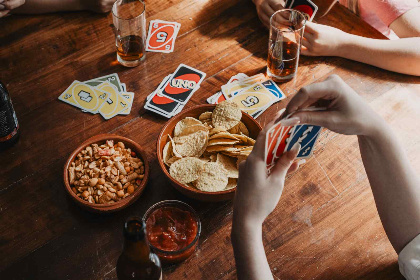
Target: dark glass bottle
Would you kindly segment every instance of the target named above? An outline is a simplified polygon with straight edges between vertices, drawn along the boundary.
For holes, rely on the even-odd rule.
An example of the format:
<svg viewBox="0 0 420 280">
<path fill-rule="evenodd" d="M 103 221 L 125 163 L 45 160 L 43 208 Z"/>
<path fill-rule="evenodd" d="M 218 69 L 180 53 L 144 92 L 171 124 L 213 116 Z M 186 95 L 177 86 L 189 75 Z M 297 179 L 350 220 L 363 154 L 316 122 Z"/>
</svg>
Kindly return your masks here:
<svg viewBox="0 0 420 280">
<path fill-rule="evenodd" d="M 157 280 L 162 279 L 162 272 L 160 260 L 156 254 L 152 253 L 146 239 L 146 226 L 142 219 L 137 217 L 131 217 L 124 223 L 124 242 L 123 251 L 118 260 L 116 268 L 117 276 L 119 280 L 133 279 L 152 280 Z"/>
<path fill-rule="evenodd" d="M 15 112 L 11 101 L 10 96 L 4 84 L 0 82 L 0 150 L 3 150 L 11 146 L 16 143 L 19 137 L 20 133 L 19 126 Z"/>
</svg>

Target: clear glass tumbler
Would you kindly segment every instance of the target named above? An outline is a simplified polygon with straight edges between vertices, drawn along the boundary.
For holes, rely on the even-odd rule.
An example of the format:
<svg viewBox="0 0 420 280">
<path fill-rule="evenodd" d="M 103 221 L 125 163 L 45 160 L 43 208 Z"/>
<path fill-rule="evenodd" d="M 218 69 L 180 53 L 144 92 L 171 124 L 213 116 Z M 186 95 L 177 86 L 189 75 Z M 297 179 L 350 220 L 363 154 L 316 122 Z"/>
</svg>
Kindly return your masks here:
<svg viewBox="0 0 420 280">
<path fill-rule="evenodd" d="M 113 18 L 113 22 L 115 30 L 117 54 L 117 58 L 120 64 L 129 67 L 134 67 L 140 64 L 141 61 L 145 59 L 146 24 L 145 3 L 140 0 L 117 0 L 114 4 L 112 10 Z"/>
<path fill-rule="evenodd" d="M 267 70 L 267 75 L 276 82 L 280 82 L 290 80 L 296 76 L 301 47 L 301 42 L 306 22 L 305 16 L 301 12 L 290 9 L 284 9 L 278 11 L 271 16 L 270 21 L 270 32 L 268 49 Z"/>
</svg>

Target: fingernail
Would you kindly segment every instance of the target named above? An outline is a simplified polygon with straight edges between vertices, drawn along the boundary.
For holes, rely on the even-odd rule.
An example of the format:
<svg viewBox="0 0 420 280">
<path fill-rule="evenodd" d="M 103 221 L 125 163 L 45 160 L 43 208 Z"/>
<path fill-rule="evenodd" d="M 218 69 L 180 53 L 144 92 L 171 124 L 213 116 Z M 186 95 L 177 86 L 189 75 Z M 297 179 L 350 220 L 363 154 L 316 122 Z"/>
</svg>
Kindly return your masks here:
<svg viewBox="0 0 420 280">
<path fill-rule="evenodd" d="M 298 117 L 293 117 L 289 119 L 284 119 L 279 122 L 284 126 L 292 126 L 296 125 L 300 123 L 300 121 Z"/>
<path fill-rule="evenodd" d="M 298 161 L 298 164 L 301 165 L 307 162 L 306 161 L 305 159 L 302 159 Z"/>
<path fill-rule="evenodd" d="M 296 142 L 298 143 L 295 143 L 292 147 L 290 151 L 293 151 L 291 152 L 296 153 L 296 155 L 299 154 L 301 147 L 300 143 Z"/>
</svg>

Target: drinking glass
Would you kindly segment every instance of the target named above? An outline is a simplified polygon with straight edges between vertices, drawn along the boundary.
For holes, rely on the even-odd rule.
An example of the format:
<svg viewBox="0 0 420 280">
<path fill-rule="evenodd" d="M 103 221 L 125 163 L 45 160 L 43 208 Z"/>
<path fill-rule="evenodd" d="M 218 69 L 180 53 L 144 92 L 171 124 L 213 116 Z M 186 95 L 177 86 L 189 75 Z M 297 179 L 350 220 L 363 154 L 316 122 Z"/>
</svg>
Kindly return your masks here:
<svg viewBox="0 0 420 280">
<path fill-rule="evenodd" d="M 267 75 L 276 82 L 280 82 L 290 80 L 296 76 L 301 47 L 301 42 L 306 22 L 305 16 L 301 12 L 290 9 L 284 9 L 278 11 L 271 16 L 270 21 L 270 32 L 268 49 L 267 70 Z"/>
<path fill-rule="evenodd" d="M 145 3 L 140 0 L 117 0 L 114 4 L 112 10 L 113 18 L 113 22 L 115 30 L 117 54 L 117 58 L 120 64 L 129 67 L 134 67 L 140 64 L 141 61 L 145 59 L 146 24 Z"/>
</svg>

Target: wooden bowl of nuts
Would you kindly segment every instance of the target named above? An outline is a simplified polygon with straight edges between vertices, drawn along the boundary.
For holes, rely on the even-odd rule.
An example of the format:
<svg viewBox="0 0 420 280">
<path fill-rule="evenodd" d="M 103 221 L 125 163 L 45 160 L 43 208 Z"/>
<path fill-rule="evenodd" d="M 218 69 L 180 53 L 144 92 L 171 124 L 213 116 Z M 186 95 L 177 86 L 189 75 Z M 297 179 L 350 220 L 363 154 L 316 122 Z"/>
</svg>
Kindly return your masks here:
<svg viewBox="0 0 420 280">
<path fill-rule="evenodd" d="M 90 138 L 81 144 L 69 157 L 64 167 L 64 182 L 66 189 L 69 194 L 81 207 L 94 212 L 113 212 L 124 208 L 136 201 L 143 191 L 147 183 L 149 175 L 149 165 L 144 151 L 141 146 L 126 137 L 110 134 L 101 134 Z"/>
</svg>

